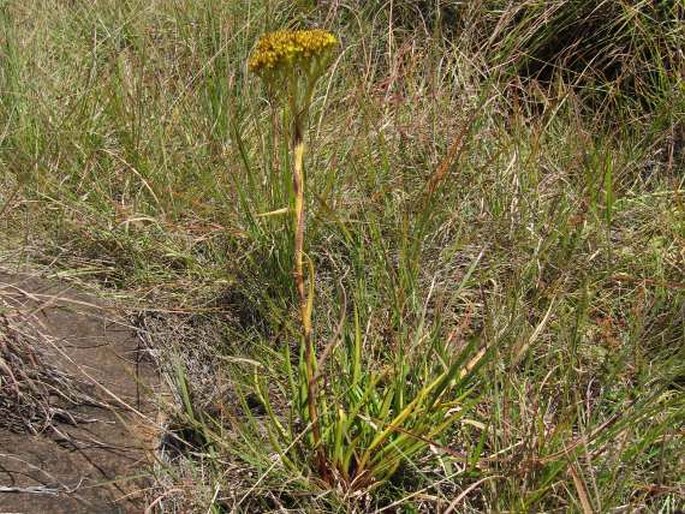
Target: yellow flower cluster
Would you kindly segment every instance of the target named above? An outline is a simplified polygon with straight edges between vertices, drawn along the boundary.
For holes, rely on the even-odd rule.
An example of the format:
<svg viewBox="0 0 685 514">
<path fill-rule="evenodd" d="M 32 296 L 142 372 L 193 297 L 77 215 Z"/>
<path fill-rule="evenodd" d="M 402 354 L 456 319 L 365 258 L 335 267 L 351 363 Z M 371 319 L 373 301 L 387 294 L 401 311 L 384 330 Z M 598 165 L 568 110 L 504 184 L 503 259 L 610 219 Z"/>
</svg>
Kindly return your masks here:
<svg viewBox="0 0 685 514">
<path fill-rule="evenodd" d="M 329 32 L 319 29 L 311 30 L 281 30 L 265 34 L 259 40 L 255 49 L 248 62 L 249 70 L 258 74 L 284 67 L 292 67 L 298 64 L 303 64 L 312 59 L 326 56 L 338 43 L 336 36 Z"/>
</svg>

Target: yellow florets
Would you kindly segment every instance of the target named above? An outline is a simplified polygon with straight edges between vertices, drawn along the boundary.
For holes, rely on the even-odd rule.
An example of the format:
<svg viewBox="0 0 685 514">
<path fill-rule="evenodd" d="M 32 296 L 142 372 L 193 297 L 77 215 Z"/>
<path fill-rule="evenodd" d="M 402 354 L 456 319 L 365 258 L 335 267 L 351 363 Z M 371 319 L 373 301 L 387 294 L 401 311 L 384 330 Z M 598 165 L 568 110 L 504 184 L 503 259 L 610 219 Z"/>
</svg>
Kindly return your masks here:
<svg viewBox="0 0 685 514">
<path fill-rule="evenodd" d="M 319 60 L 329 56 L 338 43 L 336 36 L 329 32 L 319 29 L 312 30 L 281 30 L 263 35 L 258 42 L 256 47 L 248 62 L 250 71 L 260 74 L 281 68 L 293 68 L 297 65 L 304 65 L 313 59 Z"/>
</svg>

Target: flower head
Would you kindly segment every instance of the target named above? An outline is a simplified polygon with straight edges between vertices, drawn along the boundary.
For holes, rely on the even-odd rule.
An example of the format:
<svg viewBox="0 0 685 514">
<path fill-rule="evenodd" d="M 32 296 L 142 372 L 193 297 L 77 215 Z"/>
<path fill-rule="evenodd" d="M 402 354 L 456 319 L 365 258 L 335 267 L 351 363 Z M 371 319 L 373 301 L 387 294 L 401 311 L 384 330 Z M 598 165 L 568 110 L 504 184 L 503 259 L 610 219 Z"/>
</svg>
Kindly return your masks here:
<svg viewBox="0 0 685 514">
<path fill-rule="evenodd" d="M 338 42 L 336 36 L 329 32 L 319 29 L 311 30 L 281 30 L 265 34 L 259 40 L 255 49 L 248 62 L 249 70 L 263 76 L 273 71 L 289 71 L 299 67 L 306 72 L 311 71 L 311 66 L 315 65 L 322 72 Z"/>
<path fill-rule="evenodd" d="M 328 68 L 339 40 L 332 33 L 319 29 L 312 30 L 282 30 L 265 34 L 261 37 L 248 61 L 249 70 L 257 74 L 263 80 L 269 98 L 275 100 L 286 99 L 287 110 L 293 118 L 293 141 L 296 143 L 301 141 L 316 83 Z"/>
</svg>

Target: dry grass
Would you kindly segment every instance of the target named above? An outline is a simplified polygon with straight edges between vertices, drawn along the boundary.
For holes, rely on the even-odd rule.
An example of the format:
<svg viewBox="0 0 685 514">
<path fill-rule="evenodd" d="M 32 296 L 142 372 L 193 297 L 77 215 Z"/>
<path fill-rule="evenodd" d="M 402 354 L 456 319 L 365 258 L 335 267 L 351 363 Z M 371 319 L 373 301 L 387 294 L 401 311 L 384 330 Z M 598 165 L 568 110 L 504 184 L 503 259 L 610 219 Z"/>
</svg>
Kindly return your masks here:
<svg viewBox="0 0 685 514">
<path fill-rule="evenodd" d="M 49 348 L 50 342 L 37 342 L 46 338 L 36 327 L 36 321 L 28 314 L 17 310 L 4 300 L 0 294 L 0 429 L 29 433 L 34 435 L 49 432 L 54 423 L 66 423 L 77 424 L 82 418 L 73 412 L 75 406 L 97 403 L 88 393 L 84 384 L 50 363 L 50 357 L 45 354 L 45 348 Z"/>
<path fill-rule="evenodd" d="M 150 500 L 159 512 L 208 511 L 438 512 L 585 511 L 651 511 L 671 513 L 685 507 L 683 478 L 683 353 L 685 346 L 683 129 L 685 117 L 682 4 L 607 1 L 591 13 L 574 1 L 446 4 L 440 14 L 424 2 L 356 3 L 226 2 L 204 0 L 196 2 L 55 3 L 54 9 L 38 9 L 37 3 L 9 2 L 3 9 L 2 109 L 0 229 L 6 237 L 5 256 L 54 269 L 93 288 L 126 295 L 176 397 L 170 412 L 178 437 L 189 441 L 158 467 L 158 493 Z M 354 494 L 320 485 L 300 443 L 307 433 L 294 408 L 290 378 L 298 363 L 291 225 L 279 216 L 257 217 L 288 205 L 291 192 L 286 130 L 244 63 L 259 33 L 276 28 L 318 24 L 339 34 L 344 48 L 313 103 L 307 180 L 311 191 L 307 249 L 317 270 L 314 328 L 321 349 L 334 348 L 322 369 L 332 404 L 345 407 L 345 380 L 354 374 L 347 351 L 360 341 L 361 368 L 370 374 L 395 369 L 374 391 L 383 394 L 400 381 L 408 394 L 470 343 L 493 352 L 456 421 L 427 450 L 405 461 L 391 480 Z"/>
</svg>

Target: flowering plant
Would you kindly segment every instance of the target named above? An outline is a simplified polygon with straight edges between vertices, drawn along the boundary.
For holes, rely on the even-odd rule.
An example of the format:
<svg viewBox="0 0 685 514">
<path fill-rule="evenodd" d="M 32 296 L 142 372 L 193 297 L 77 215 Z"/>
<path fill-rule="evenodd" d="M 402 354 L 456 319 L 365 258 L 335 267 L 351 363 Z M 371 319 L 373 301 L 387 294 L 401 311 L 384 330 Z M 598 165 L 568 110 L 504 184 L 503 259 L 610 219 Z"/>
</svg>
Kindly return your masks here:
<svg viewBox="0 0 685 514">
<path fill-rule="evenodd" d="M 313 277 L 314 273 L 313 266 L 309 265 L 309 288 L 305 287 L 304 273 L 305 193 L 304 160 L 305 147 L 304 130 L 315 85 L 318 80 L 325 72 L 338 45 L 338 39 L 329 32 L 320 29 L 308 30 L 284 30 L 268 33 L 261 37 L 248 61 L 248 68 L 261 77 L 272 96 L 285 96 L 293 122 L 291 139 L 294 156 L 293 182 L 295 235 L 294 240 L 294 275 L 299 301 L 304 363 L 304 376 L 306 383 L 302 405 L 306 404 L 306 412 L 311 429 L 311 437 L 319 467 L 323 466 L 324 456 L 321 440 L 318 411 L 315 343 L 312 339 L 312 318 L 314 285 Z"/>
</svg>

